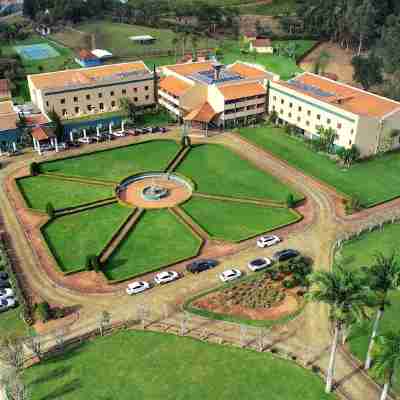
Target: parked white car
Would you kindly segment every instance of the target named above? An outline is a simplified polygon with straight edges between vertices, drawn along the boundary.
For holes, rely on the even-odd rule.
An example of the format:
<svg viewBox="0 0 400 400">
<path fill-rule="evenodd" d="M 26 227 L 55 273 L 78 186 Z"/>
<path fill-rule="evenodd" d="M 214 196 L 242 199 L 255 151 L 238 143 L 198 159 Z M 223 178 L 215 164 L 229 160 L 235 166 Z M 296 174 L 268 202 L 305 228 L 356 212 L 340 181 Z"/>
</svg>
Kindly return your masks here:
<svg viewBox="0 0 400 400">
<path fill-rule="evenodd" d="M 7 298 L 5 299 L 0 299 L 0 311 L 4 311 L 8 309 L 12 308 L 16 306 L 16 300 L 13 298 Z"/>
<path fill-rule="evenodd" d="M 157 274 L 154 280 L 156 284 L 162 284 L 170 282 L 175 280 L 179 278 L 179 274 L 175 271 L 164 271 Z"/>
<path fill-rule="evenodd" d="M 130 295 L 137 294 L 145 291 L 149 289 L 150 287 L 149 283 L 145 281 L 136 281 L 129 284 L 128 285 L 126 291 L 127 294 Z"/>
<path fill-rule="evenodd" d="M 241 271 L 235 268 L 234 268 L 223 271 L 219 275 L 219 279 L 223 282 L 227 282 L 240 278 L 242 275 Z"/>
<path fill-rule="evenodd" d="M 111 134 L 114 136 L 119 137 L 123 137 L 125 136 L 125 132 L 117 131 L 116 131 Z"/>
<path fill-rule="evenodd" d="M 91 139 L 88 137 L 82 137 L 78 139 L 78 142 L 82 143 L 87 144 L 91 143 Z"/>
<path fill-rule="evenodd" d="M 10 288 L 2 288 L 4 289 L 0 289 L 0 299 L 6 299 L 4 298 L 14 297 L 14 291 Z"/>
<path fill-rule="evenodd" d="M 283 240 L 277 236 L 273 235 L 268 235 L 266 236 L 262 236 L 258 238 L 257 242 L 257 246 L 261 248 L 269 247 L 279 243 Z"/>
<path fill-rule="evenodd" d="M 265 257 L 260 257 L 249 262 L 248 264 L 248 268 L 252 271 L 258 271 L 272 265 L 272 261 L 269 258 Z"/>
</svg>

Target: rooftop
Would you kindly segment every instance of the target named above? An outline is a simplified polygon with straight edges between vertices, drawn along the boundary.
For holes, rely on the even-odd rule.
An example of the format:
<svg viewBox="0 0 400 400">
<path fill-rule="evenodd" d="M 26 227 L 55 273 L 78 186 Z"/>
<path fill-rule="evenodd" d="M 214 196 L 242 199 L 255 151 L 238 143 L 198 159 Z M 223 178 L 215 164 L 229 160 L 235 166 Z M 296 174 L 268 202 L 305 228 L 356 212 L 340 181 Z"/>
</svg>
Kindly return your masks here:
<svg viewBox="0 0 400 400">
<path fill-rule="evenodd" d="M 8 79 L 0 79 L 0 99 L 9 98 L 11 97 L 10 87 L 10 83 Z"/>
<path fill-rule="evenodd" d="M 394 111 L 400 111 L 400 103 L 368 92 L 321 76 L 310 73 L 305 73 L 287 82 L 279 81 L 280 85 L 287 87 L 295 91 L 327 103 L 357 115 L 375 117 L 381 118 Z"/>
<path fill-rule="evenodd" d="M 232 71 L 227 70 L 224 66 L 219 66 L 219 72 L 216 72 L 215 65 L 214 68 L 202 71 L 196 72 L 188 77 L 192 79 L 208 85 L 215 84 L 219 84 L 231 81 L 238 81 L 242 79 L 241 75 L 238 74 Z"/>
<path fill-rule="evenodd" d="M 160 80 L 159 88 L 175 95 L 179 97 L 179 96 L 183 95 L 186 91 L 192 87 L 189 83 L 173 76 L 168 76 Z"/>
<path fill-rule="evenodd" d="M 267 71 L 260 66 L 244 63 L 239 61 L 227 66 L 227 70 L 240 75 L 241 77 L 251 79 L 264 79 L 273 80 L 279 78 L 278 76 L 274 74 Z"/>
<path fill-rule="evenodd" d="M 17 113 L 14 111 L 13 107 L 13 103 L 10 101 L 3 101 L 5 102 L 0 102 L 0 131 L 4 131 L 9 130 L 16 129 L 17 125 L 16 124 L 18 117 Z"/>
<path fill-rule="evenodd" d="M 226 84 L 228 85 L 219 86 L 218 88 L 226 100 L 232 100 L 246 97 L 250 97 L 258 95 L 266 95 L 266 90 L 263 85 L 257 82 L 242 82 L 244 83 Z"/>
<path fill-rule="evenodd" d="M 200 106 L 199 108 L 192 111 L 183 119 L 198 122 L 202 122 L 207 123 L 211 121 L 217 113 L 213 108 L 213 107 L 207 102 Z"/>
<path fill-rule="evenodd" d="M 256 38 L 256 39 L 252 41 L 253 48 L 254 47 L 268 47 L 272 45 L 272 43 L 271 39 L 267 38 Z"/>
<path fill-rule="evenodd" d="M 96 56 L 90 52 L 90 51 L 86 49 L 83 49 L 79 51 L 78 56 L 80 60 L 90 60 L 97 59 L 97 56 Z"/>
<path fill-rule="evenodd" d="M 51 139 L 49 138 L 55 137 L 54 131 L 52 128 L 46 127 L 35 127 L 31 132 L 33 138 L 34 138 L 39 141 L 46 140 Z"/>
<path fill-rule="evenodd" d="M 211 70 L 213 68 L 214 62 L 212 61 L 207 61 L 203 62 L 195 62 L 179 64 L 171 65 L 163 67 L 166 68 L 178 74 L 185 76 L 191 75 L 198 72 L 203 71 Z"/>
<path fill-rule="evenodd" d="M 48 73 L 29 75 L 28 77 L 37 89 L 54 89 L 90 85 L 106 80 L 119 80 L 141 74 L 150 72 L 142 61 L 136 61 L 134 62 L 117 64 L 113 64 L 96 67 L 76 69 L 66 70 Z"/>
<path fill-rule="evenodd" d="M 139 35 L 137 36 L 133 36 L 129 37 L 130 40 L 135 41 L 152 41 L 156 39 L 150 35 Z"/>
</svg>

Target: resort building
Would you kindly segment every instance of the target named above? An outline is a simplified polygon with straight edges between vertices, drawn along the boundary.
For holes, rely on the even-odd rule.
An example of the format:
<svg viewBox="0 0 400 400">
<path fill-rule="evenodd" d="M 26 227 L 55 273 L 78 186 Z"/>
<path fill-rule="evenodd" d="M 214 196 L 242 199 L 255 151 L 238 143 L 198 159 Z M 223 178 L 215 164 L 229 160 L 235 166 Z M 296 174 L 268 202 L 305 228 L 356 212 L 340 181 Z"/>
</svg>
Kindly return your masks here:
<svg viewBox="0 0 400 400">
<path fill-rule="evenodd" d="M 127 63 L 106 65 L 97 67 L 58 71 L 56 72 L 31 75 L 27 77 L 32 102 L 36 105 L 43 114 L 48 114 L 53 108 L 62 119 L 71 119 L 88 116 L 94 116 L 119 110 L 119 103 L 121 98 L 130 98 L 139 109 L 152 108 L 155 104 L 154 73 L 141 61 Z"/>
<path fill-rule="evenodd" d="M 266 110 L 266 88 L 269 80 L 278 80 L 279 76 L 268 72 L 260 66 L 239 62 L 227 66 L 211 61 L 205 61 L 165 66 L 160 68 L 161 77 L 158 90 L 159 104 L 164 107 L 180 121 L 184 121 L 190 125 L 205 129 L 217 128 L 222 129 L 243 125 L 262 118 Z"/>
<path fill-rule="evenodd" d="M 8 151 L 12 150 L 16 151 L 16 145 L 18 141 L 20 136 L 19 131 L 17 124 L 19 120 L 19 116 L 14 110 L 12 101 L 5 101 L 0 103 L 0 156 L 3 151 Z"/>
<path fill-rule="evenodd" d="M 386 151 L 400 147 L 400 103 L 365 91 L 321 76 L 306 72 L 289 81 L 271 81 L 269 91 L 269 112 L 276 112 L 281 122 L 287 123 L 295 126 L 307 137 L 314 138 L 318 136 L 318 127 L 332 128 L 336 131 L 338 138 L 335 143 L 339 147 L 349 148 L 353 145 L 357 145 L 362 157 L 373 155 L 381 151 Z"/>
</svg>

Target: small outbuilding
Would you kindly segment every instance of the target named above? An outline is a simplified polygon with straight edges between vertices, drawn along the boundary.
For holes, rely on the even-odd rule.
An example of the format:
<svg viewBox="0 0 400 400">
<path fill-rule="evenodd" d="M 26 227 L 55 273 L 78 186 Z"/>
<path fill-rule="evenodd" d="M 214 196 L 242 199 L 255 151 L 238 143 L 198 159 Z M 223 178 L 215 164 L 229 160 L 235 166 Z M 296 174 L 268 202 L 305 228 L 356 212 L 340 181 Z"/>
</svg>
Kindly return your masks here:
<svg viewBox="0 0 400 400">
<path fill-rule="evenodd" d="M 112 58 L 113 56 L 114 55 L 110 52 L 106 50 L 102 49 L 95 49 L 90 52 L 99 59 L 102 60 L 107 60 Z"/>
<path fill-rule="evenodd" d="M 102 64 L 101 60 L 89 50 L 83 49 L 84 50 L 80 50 L 75 60 L 80 66 L 85 67 L 93 67 L 98 66 Z"/>
<path fill-rule="evenodd" d="M 137 43 L 144 45 L 149 45 L 155 43 L 156 39 L 150 35 L 141 35 L 137 36 L 131 36 L 129 39 L 134 42 Z"/>
<path fill-rule="evenodd" d="M 250 43 L 250 51 L 253 52 L 268 54 L 273 54 L 274 51 L 271 39 L 267 38 L 259 38 L 252 40 Z"/>
</svg>

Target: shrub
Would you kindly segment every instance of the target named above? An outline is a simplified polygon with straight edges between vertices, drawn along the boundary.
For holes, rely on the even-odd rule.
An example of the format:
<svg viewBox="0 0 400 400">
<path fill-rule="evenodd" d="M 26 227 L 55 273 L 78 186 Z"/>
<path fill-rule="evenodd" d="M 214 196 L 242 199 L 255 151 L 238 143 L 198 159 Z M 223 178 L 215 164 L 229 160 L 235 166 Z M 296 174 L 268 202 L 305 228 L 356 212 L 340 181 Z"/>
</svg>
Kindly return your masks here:
<svg viewBox="0 0 400 400">
<path fill-rule="evenodd" d="M 352 213 L 360 211 L 363 208 L 360 200 L 356 197 L 353 197 L 345 201 L 345 208 L 346 214 L 352 214 Z"/>
<path fill-rule="evenodd" d="M 288 208 L 294 208 L 296 204 L 296 202 L 292 193 L 289 193 L 287 197 L 286 202 Z"/>
<path fill-rule="evenodd" d="M 287 289 L 291 289 L 297 286 L 297 283 L 295 279 L 288 279 L 290 280 L 286 280 L 283 282 L 283 286 Z"/>
<path fill-rule="evenodd" d="M 37 311 L 41 320 L 44 322 L 47 322 L 50 318 L 51 320 L 51 311 L 50 307 L 48 303 L 44 301 L 44 302 L 39 303 L 37 306 Z"/>
<path fill-rule="evenodd" d="M 32 162 L 30 165 L 30 175 L 35 176 L 39 174 L 40 174 L 40 164 L 39 164 L 36 162 Z"/>
<path fill-rule="evenodd" d="M 54 207 L 51 202 L 48 202 L 46 205 L 46 212 L 51 220 L 52 219 L 53 219 L 55 215 L 55 211 Z"/>
<path fill-rule="evenodd" d="M 94 255 L 87 255 L 86 260 L 86 262 L 85 266 L 88 271 L 92 271 L 98 272 L 100 269 L 100 264 L 98 256 Z"/>
</svg>

